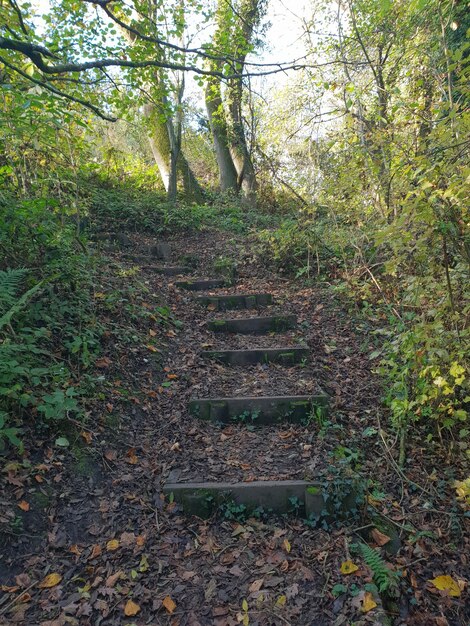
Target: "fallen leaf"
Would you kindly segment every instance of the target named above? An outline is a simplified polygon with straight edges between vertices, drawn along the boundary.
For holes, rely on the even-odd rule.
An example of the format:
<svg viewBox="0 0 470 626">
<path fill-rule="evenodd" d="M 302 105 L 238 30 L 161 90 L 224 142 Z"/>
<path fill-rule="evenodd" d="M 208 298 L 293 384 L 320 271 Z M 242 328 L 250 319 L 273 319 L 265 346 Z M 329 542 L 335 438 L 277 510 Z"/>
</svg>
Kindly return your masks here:
<svg viewBox="0 0 470 626">
<path fill-rule="evenodd" d="M 234 576 L 241 577 L 243 574 L 243 572 L 241 568 L 237 564 L 230 568 L 229 572 Z"/>
<path fill-rule="evenodd" d="M 353 573 L 359 569 L 351 560 L 347 560 L 341 564 L 341 566 L 340 570 L 343 575 L 348 575 Z"/>
<path fill-rule="evenodd" d="M 285 605 L 287 601 L 287 597 L 284 595 L 282 595 L 278 597 L 276 601 L 276 606 L 281 607 Z"/>
<path fill-rule="evenodd" d="M 154 346 L 150 344 L 149 344 L 145 347 L 148 347 L 146 348 L 152 352 L 159 352 L 161 351 Z"/>
<path fill-rule="evenodd" d="M 131 464 L 136 464 L 138 463 L 138 459 L 135 453 L 135 448 L 131 448 L 127 453 L 126 455 L 127 457 L 127 462 Z"/>
<path fill-rule="evenodd" d="M 39 583 L 38 587 L 41 588 L 51 588 L 59 584 L 62 579 L 61 575 L 57 573 L 52 573 L 48 575 L 47 575 L 41 583 Z"/>
<path fill-rule="evenodd" d="M 31 577 L 26 573 L 22 573 L 16 576 L 15 577 L 15 583 L 20 587 L 25 588 L 30 586 L 31 584 Z"/>
<path fill-rule="evenodd" d="M 120 540 L 119 538 L 120 544 L 124 547 L 128 547 L 132 545 L 136 540 L 135 534 L 131 532 L 122 532 L 120 536 Z"/>
<path fill-rule="evenodd" d="M 433 585 L 439 590 L 446 591 L 448 592 L 450 596 L 456 597 L 460 597 L 461 593 L 460 587 L 457 582 L 451 576 L 447 575 L 442 575 L 428 581 Z"/>
<path fill-rule="evenodd" d="M 119 545 L 119 541 L 117 539 L 113 539 L 109 541 L 108 541 L 106 545 L 107 552 L 108 551 L 114 551 L 118 549 L 120 544 Z"/>
<path fill-rule="evenodd" d="M 22 500 L 22 501 L 18 503 L 18 507 L 22 510 L 26 512 L 30 510 L 30 504 L 24 500 Z"/>
<path fill-rule="evenodd" d="M 389 536 L 383 533 L 376 528 L 372 528 L 371 535 L 377 545 L 381 547 L 382 546 L 386 545 L 391 539 Z"/>
<path fill-rule="evenodd" d="M 91 444 L 92 438 L 92 433 L 88 431 L 82 431 L 80 434 L 87 444 Z"/>
<path fill-rule="evenodd" d="M 155 337 L 157 335 L 156 331 L 155 331 L 151 329 L 149 329 L 149 335 L 153 337 Z"/>
<path fill-rule="evenodd" d="M 102 551 L 101 547 L 97 544 L 96 544 L 94 545 L 93 546 L 92 551 L 89 557 L 87 558 L 90 560 L 96 558 L 101 555 Z"/>
<path fill-rule="evenodd" d="M 118 579 L 119 580 L 122 576 L 123 578 L 123 574 L 122 570 L 120 570 L 114 574 L 109 576 L 106 580 L 106 587 L 113 588 Z"/>
<path fill-rule="evenodd" d="M 377 605 L 371 592 L 366 592 L 363 599 L 362 604 L 362 611 L 366 613 L 377 607 Z"/>
<path fill-rule="evenodd" d="M 69 549 L 69 553 L 70 552 L 78 556 L 80 556 L 81 552 L 77 544 L 73 544 Z"/>
<path fill-rule="evenodd" d="M 104 453 L 105 458 L 110 461 L 115 461 L 117 457 L 117 455 L 116 451 L 112 450 L 109 450 Z"/>
<path fill-rule="evenodd" d="M 141 547 L 145 544 L 146 538 L 144 535 L 140 535 L 136 537 L 136 545 L 140 547 Z"/>
<path fill-rule="evenodd" d="M 107 368 L 111 365 L 112 361 L 107 357 L 103 357 L 95 361 L 96 368 L 97 367 L 103 369 L 103 368 Z"/>
<path fill-rule="evenodd" d="M 14 593 L 19 590 L 20 587 L 17 585 L 14 586 L 0 585 L 0 590 L 5 593 Z"/>
<path fill-rule="evenodd" d="M 21 603 L 27 603 L 31 601 L 32 597 L 30 594 L 25 592 L 17 597 L 16 602 Z"/>
<path fill-rule="evenodd" d="M 254 580 L 249 587 L 249 592 L 252 593 L 258 592 L 261 588 L 263 586 L 264 580 L 262 577 L 261 579 Z"/>
<path fill-rule="evenodd" d="M 179 377 L 175 374 L 168 374 L 167 377 L 170 380 L 175 380 Z"/>
<path fill-rule="evenodd" d="M 283 544 L 283 546 L 286 552 L 289 553 L 290 553 L 291 549 L 291 545 L 288 539 L 284 539 Z"/>
<path fill-rule="evenodd" d="M 172 614 L 176 608 L 176 604 L 172 599 L 170 596 L 166 596 L 162 601 L 162 605 L 166 610 L 169 614 Z"/>
<path fill-rule="evenodd" d="M 129 599 L 126 603 L 125 607 L 124 608 L 124 612 L 127 617 L 129 617 L 137 615 L 140 611 L 141 610 L 140 606 L 136 603 Z"/>
</svg>

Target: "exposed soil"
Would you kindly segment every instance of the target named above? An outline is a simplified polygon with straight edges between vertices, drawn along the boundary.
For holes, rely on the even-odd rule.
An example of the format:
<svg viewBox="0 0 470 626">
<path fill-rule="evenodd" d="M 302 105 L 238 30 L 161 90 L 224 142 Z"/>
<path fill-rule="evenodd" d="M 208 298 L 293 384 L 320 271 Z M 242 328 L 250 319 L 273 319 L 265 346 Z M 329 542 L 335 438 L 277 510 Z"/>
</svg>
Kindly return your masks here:
<svg viewBox="0 0 470 626">
<path fill-rule="evenodd" d="M 374 322 L 349 315 L 322 285 L 306 286 L 276 275 L 253 257 L 249 239 L 239 240 L 219 232 L 172 237 L 173 262 L 181 262 L 187 254 L 197 255 L 200 261 L 192 276 L 212 278 L 215 258 L 233 256 L 238 262 L 237 285 L 213 293 L 273 293 L 274 305 L 259 310 L 215 312 L 198 305 L 192 293 L 175 288 L 176 279 L 142 269 L 143 282 L 162 305 L 168 304 L 179 324 L 149 324 L 149 339 L 157 337 L 156 348 L 108 343 L 101 365 L 106 382 L 102 397 L 91 402 L 89 420 L 81 445 L 67 452 L 50 446 L 50 442 L 37 442 L 37 457 L 29 468 L 9 467 L 5 489 L 2 521 L 12 524 L 12 510 L 22 518 L 23 532 L 10 532 L 3 544 L 2 580 L 5 594 L 0 606 L 4 622 L 44 626 L 134 624 L 208 625 L 227 626 L 243 623 L 263 625 L 293 624 L 304 626 L 380 623 L 381 603 L 369 612 L 361 611 L 371 572 L 357 556 L 359 568 L 348 577 L 340 573 L 341 563 L 351 558 L 349 543 L 358 538 L 359 526 L 374 527 L 370 519 L 345 521 L 339 528 L 316 529 L 295 518 L 234 520 L 219 517 L 206 521 L 186 517 L 161 496 L 161 487 L 172 469 L 181 470 L 181 480 L 241 481 L 332 477 L 332 463 L 348 461 L 348 467 L 374 480 L 382 496 L 370 501 L 403 539 L 399 554 L 386 557 L 402 575 L 400 602 L 391 607 L 394 624 L 457 625 L 470 623 L 466 588 L 459 599 L 429 588 L 428 580 L 439 574 L 449 574 L 463 583 L 468 576 L 466 520 L 458 509 L 452 519 L 448 517 L 452 493 L 439 496 L 435 477 L 428 473 L 430 449 L 416 446 L 407 471 L 420 489 L 398 474 L 378 430 L 387 421 L 382 413 L 380 380 L 372 374 L 376 338 Z M 329 424 L 285 425 L 248 429 L 243 423 L 221 427 L 195 419 L 187 411 L 189 398 L 311 394 L 322 391 L 330 395 Z M 281 347 L 307 345 L 312 355 L 307 363 L 288 368 L 274 364 L 231 368 L 199 357 L 201 349 Z M 299 326 L 293 331 L 265 336 L 224 335 L 207 330 L 207 319 L 296 314 Z M 61 575 L 60 583 L 45 589 L 37 585 L 49 572 Z M 115 253 L 109 257 L 127 269 L 137 265 Z M 135 238 L 135 252 L 151 242 L 143 238 Z M 18 500 L 30 503 L 30 511 L 18 511 Z M 331 593 L 336 584 L 348 585 L 348 591 Z M 133 617 L 130 599 L 139 607 Z M 394 441 L 383 434 L 389 448 Z"/>
</svg>

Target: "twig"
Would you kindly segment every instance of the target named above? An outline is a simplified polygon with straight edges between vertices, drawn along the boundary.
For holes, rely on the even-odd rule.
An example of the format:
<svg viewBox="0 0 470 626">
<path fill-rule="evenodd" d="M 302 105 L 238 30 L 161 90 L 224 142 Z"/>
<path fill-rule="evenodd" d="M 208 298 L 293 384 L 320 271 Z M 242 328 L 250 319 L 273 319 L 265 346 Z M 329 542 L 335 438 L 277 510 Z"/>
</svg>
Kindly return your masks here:
<svg viewBox="0 0 470 626">
<path fill-rule="evenodd" d="M 15 597 L 6 605 L 2 608 L 0 610 L 0 615 L 6 613 L 12 605 L 14 605 L 17 601 L 21 599 L 21 597 L 34 587 L 39 581 L 34 581 L 31 585 L 26 588 L 26 589 L 22 590 L 20 595 Z"/>
<path fill-rule="evenodd" d="M 402 480 L 416 487 L 428 495 L 432 496 L 433 494 L 425 488 L 408 478 L 401 469 L 393 457 L 383 436 L 381 427 L 380 418 L 377 412 L 377 418 L 379 429 L 379 434 L 383 443 L 385 449 L 390 459 L 395 470 L 398 474 Z"/>
</svg>

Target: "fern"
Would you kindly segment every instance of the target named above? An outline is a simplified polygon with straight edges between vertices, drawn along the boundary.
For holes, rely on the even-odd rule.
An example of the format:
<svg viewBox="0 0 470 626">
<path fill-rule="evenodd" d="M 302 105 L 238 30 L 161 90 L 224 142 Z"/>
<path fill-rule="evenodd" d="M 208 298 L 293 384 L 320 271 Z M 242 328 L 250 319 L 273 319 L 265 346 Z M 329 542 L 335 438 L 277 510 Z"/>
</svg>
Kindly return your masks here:
<svg viewBox="0 0 470 626">
<path fill-rule="evenodd" d="M 361 543 L 355 546 L 368 566 L 371 570 L 373 575 L 373 580 L 379 591 L 379 593 L 387 593 L 388 595 L 395 596 L 398 590 L 398 574 L 389 568 L 379 552 L 366 544 Z"/>
<path fill-rule="evenodd" d="M 9 269 L 5 271 L 0 270 L 0 315 L 3 314 L 16 304 L 16 297 L 28 272 L 28 269 Z"/>
</svg>

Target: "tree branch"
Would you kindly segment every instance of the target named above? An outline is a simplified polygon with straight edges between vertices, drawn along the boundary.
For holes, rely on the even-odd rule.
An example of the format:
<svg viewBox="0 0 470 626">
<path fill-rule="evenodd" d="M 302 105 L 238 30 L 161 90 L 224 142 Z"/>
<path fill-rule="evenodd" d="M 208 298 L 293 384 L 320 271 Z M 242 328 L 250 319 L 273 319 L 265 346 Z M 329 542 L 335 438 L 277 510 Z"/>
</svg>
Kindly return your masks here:
<svg viewBox="0 0 470 626">
<path fill-rule="evenodd" d="M 153 67 L 182 71 L 193 72 L 202 76 L 213 76 L 225 81 L 242 78 L 242 74 L 238 73 L 230 74 L 225 74 L 221 71 L 202 69 L 194 65 L 188 65 L 156 60 L 135 61 L 113 58 L 98 59 L 80 63 L 60 63 L 53 65 L 47 64 L 42 57 L 57 59 L 57 56 L 46 48 L 37 44 L 0 37 L 0 49 L 18 52 L 29 58 L 38 69 L 49 75 L 78 72 L 84 72 L 91 69 L 102 69 L 108 67 L 120 67 L 134 69 Z M 317 64 L 300 64 L 295 61 L 290 64 L 276 63 L 266 65 L 269 69 L 259 72 L 246 72 L 244 76 L 261 77 L 291 70 L 298 71 L 304 69 L 313 69 L 343 63 L 339 61 L 334 61 Z M 249 63 L 246 65 L 257 65 Z"/>
<path fill-rule="evenodd" d="M 118 118 L 106 114 L 93 104 L 85 100 L 73 96 L 54 87 L 46 82 L 35 79 L 24 72 L 19 68 L 13 65 L 0 56 L 0 62 L 10 69 L 14 71 L 29 81 L 49 91 L 55 95 L 69 100 L 87 108 L 106 121 L 116 122 Z"/>
</svg>

